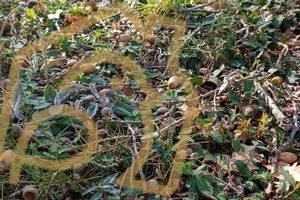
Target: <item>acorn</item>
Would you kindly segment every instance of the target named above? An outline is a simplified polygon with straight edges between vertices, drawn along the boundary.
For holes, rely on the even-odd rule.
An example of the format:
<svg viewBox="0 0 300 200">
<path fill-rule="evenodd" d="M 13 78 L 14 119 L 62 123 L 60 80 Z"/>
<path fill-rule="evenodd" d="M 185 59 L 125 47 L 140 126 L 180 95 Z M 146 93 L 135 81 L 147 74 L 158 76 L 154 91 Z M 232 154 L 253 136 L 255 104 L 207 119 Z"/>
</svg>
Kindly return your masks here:
<svg viewBox="0 0 300 200">
<path fill-rule="evenodd" d="M 6 22 L 0 21 L 0 28 L 1 30 L 3 26 L 4 27 L 3 32 L 5 34 L 7 34 L 11 32 L 12 26 L 9 22 Z"/>
<path fill-rule="evenodd" d="M 290 164 L 292 164 L 298 160 L 298 156 L 296 154 L 289 152 L 283 152 L 279 154 L 278 157 L 278 161 L 284 162 Z"/>
<path fill-rule="evenodd" d="M 95 72 L 96 70 L 96 69 L 95 65 L 94 65 L 90 63 L 86 63 L 86 64 L 79 65 L 81 66 L 79 67 L 81 72 L 82 72 L 86 74 L 90 74 Z"/>
<path fill-rule="evenodd" d="M 181 83 L 182 82 L 180 77 L 176 76 L 172 76 L 169 80 L 168 82 L 168 86 L 170 89 L 174 89 L 178 87 Z"/>
<path fill-rule="evenodd" d="M 132 36 L 128 35 L 120 35 L 116 38 L 118 42 L 130 42 L 132 40 Z"/>
<path fill-rule="evenodd" d="M 28 186 L 27 186 L 23 189 L 22 196 L 24 199 L 25 200 L 37 200 L 39 195 L 38 191 L 34 187 Z"/>
<path fill-rule="evenodd" d="M 67 67 L 71 67 L 75 65 L 77 62 L 78 64 L 78 60 L 74 59 L 70 59 L 67 63 Z"/>
<path fill-rule="evenodd" d="M 111 97 L 115 97 L 116 96 L 116 92 L 113 90 L 106 88 L 101 90 L 100 89 L 99 94 L 100 96 Z"/>
<path fill-rule="evenodd" d="M 154 34 L 150 34 L 145 36 L 145 41 L 151 44 L 151 45 L 155 44 L 155 43 L 157 39 L 157 38 Z"/>
<path fill-rule="evenodd" d="M 131 96 L 135 93 L 132 87 L 130 86 L 124 86 L 122 90 L 123 93 L 127 96 Z"/>
<path fill-rule="evenodd" d="M 271 83 L 275 85 L 280 85 L 284 82 L 284 78 L 280 76 L 276 76 L 271 79 Z"/>
</svg>

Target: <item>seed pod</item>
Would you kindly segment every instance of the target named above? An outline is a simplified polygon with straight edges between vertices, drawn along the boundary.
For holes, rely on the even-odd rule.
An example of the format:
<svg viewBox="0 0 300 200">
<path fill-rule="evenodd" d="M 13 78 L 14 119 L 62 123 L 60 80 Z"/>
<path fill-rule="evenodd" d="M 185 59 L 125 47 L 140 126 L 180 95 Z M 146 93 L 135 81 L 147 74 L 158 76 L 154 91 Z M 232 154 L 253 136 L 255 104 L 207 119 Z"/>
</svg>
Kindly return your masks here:
<svg viewBox="0 0 300 200">
<path fill-rule="evenodd" d="M 181 83 L 181 78 L 177 76 L 173 76 L 169 79 L 168 83 L 168 87 L 171 89 L 174 89 L 178 87 Z"/>
<path fill-rule="evenodd" d="M 199 71 L 201 74 L 206 75 L 210 73 L 212 71 L 208 68 L 200 68 Z"/>
<path fill-rule="evenodd" d="M 96 67 L 92 64 L 91 63 L 88 63 L 80 65 L 80 71 L 86 74 L 90 74 L 95 72 L 96 71 Z"/>
<path fill-rule="evenodd" d="M 7 34 L 11 32 L 12 26 L 10 23 L 6 22 L 4 22 L 0 21 L 0 28 L 1 30 L 3 26 L 4 27 L 3 32 L 5 34 Z"/>
<path fill-rule="evenodd" d="M 104 107 L 101 111 L 101 114 L 102 118 L 109 117 L 112 113 L 112 109 L 108 107 Z"/>
<path fill-rule="evenodd" d="M 70 59 L 67 63 L 67 67 L 71 67 L 75 65 L 77 62 L 78 64 L 78 60 L 74 59 Z"/>
<path fill-rule="evenodd" d="M 11 150 L 6 150 L 5 152 L 0 155 L 0 172 L 7 170 L 11 165 L 14 160 L 15 156 L 14 152 Z"/>
<path fill-rule="evenodd" d="M 22 127 L 18 124 L 12 124 L 11 129 L 12 129 L 12 133 L 14 138 L 19 138 L 21 135 L 22 131 Z"/>
<path fill-rule="evenodd" d="M 135 93 L 132 87 L 128 86 L 124 86 L 122 90 L 125 95 L 127 96 L 131 96 Z"/>
<path fill-rule="evenodd" d="M 258 107 L 255 105 L 249 105 L 245 107 L 244 114 L 247 118 L 251 118 L 256 116 L 258 113 Z"/>
<path fill-rule="evenodd" d="M 128 35 L 120 35 L 116 38 L 118 42 L 130 42 L 132 40 L 132 36 Z"/>
<path fill-rule="evenodd" d="M 76 180 L 80 180 L 81 178 L 80 174 L 76 173 L 73 175 L 73 179 Z"/>
<path fill-rule="evenodd" d="M 280 85 L 284 82 L 284 78 L 280 76 L 277 76 L 273 77 L 271 81 L 272 83 L 272 84 L 276 85 Z"/>
<path fill-rule="evenodd" d="M 278 161 L 284 162 L 290 164 L 292 164 L 297 161 L 298 157 L 296 154 L 289 152 L 283 152 L 279 154 L 278 157 Z"/>
<path fill-rule="evenodd" d="M 25 200 L 37 200 L 39 195 L 38 191 L 36 191 L 38 190 L 30 186 L 28 186 L 24 188 L 22 194 L 22 195 L 24 199 Z"/>
<path fill-rule="evenodd" d="M 101 89 L 103 90 L 99 91 L 99 95 L 101 96 L 110 97 L 115 97 L 116 96 L 116 92 L 115 91 L 111 89 L 105 88 L 106 89 Z"/>
<path fill-rule="evenodd" d="M 158 181 L 155 179 L 149 179 L 151 180 L 147 181 L 150 185 L 158 185 Z"/>
<path fill-rule="evenodd" d="M 14 58 L 15 61 L 24 60 L 26 60 L 26 56 L 24 55 L 16 55 Z"/>
<path fill-rule="evenodd" d="M 157 111 L 158 116 L 159 115 L 162 115 L 168 112 L 170 110 L 166 107 L 160 107 Z"/>
<path fill-rule="evenodd" d="M 189 148 L 187 148 L 187 155 L 189 155 L 189 156 L 193 153 L 193 149 Z"/>
<path fill-rule="evenodd" d="M 32 8 L 39 3 L 38 2 L 37 0 L 36 0 L 30 0 L 27 2 L 27 6 L 28 8 Z"/>
<path fill-rule="evenodd" d="M 28 68 L 29 67 L 29 63 L 26 62 L 28 61 L 22 60 L 21 59 L 19 60 L 15 63 L 18 67 Z"/>
<path fill-rule="evenodd" d="M 154 34 L 150 34 L 145 36 L 145 41 L 151 44 L 151 45 L 155 44 L 155 43 L 157 39 L 157 38 Z"/>
</svg>

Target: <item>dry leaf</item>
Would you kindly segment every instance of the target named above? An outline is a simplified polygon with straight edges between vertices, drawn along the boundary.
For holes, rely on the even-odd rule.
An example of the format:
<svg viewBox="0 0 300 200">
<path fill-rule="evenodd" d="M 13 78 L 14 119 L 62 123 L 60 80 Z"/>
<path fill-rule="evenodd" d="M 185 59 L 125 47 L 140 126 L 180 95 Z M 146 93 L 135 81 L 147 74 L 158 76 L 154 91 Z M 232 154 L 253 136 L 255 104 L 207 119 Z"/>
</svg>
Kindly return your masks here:
<svg viewBox="0 0 300 200">
<path fill-rule="evenodd" d="M 300 182 L 300 165 L 297 165 L 297 163 L 295 163 L 291 166 L 284 166 L 283 169 L 288 171 L 289 173 L 293 178 L 296 182 Z"/>
<path fill-rule="evenodd" d="M 250 171 L 259 169 L 256 165 L 255 161 L 248 155 L 250 154 L 247 154 L 244 152 L 241 151 L 237 153 L 236 152 L 232 153 L 232 155 L 230 159 L 229 158 L 229 163 L 230 169 L 231 171 L 238 172 L 238 170 L 236 166 L 236 162 L 239 160 L 244 161 L 246 164 L 247 162 L 248 168 L 249 166 Z"/>
</svg>

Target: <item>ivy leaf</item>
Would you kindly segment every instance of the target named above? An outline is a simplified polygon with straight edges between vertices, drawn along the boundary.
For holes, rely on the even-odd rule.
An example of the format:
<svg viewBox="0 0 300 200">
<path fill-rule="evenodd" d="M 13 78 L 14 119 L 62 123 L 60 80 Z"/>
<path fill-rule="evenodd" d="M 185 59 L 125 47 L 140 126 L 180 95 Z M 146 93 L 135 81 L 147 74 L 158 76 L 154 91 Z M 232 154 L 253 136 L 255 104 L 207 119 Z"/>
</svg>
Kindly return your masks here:
<svg viewBox="0 0 300 200">
<path fill-rule="evenodd" d="M 233 103 L 239 106 L 241 105 L 241 101 L 237 93 L 231 91 L 230 93 L 229 91 L 228 97 Z"/>
<path fill-rule="evenodd" d="M 236 164 L 238 171 L 244 176 L 249 177 L 251 174 L 249 169 L 247 165 L 247 164 L 240 160 L 237 160 L 235 164 Z"/>
<path fill-rule="evenodd" d="M 279 28 L 281 25 L 284 19 L 284 16 L 282 15 L 278 15 L 274 17 L 273 17 L 272 21 L 272 25 L 276 28 Z"/>
<path fill-rule="evenodd" d="M 51 101 L 55 99 L 56 95 L 56 91 L 54 87 L 52 85 L 48 84 L 45 89 L 44 92 L 44 96 L 46 101 Z"/>
<path fill-rule="evenodd" d="M 190 78 L 190 80 L 193 84 L 197 85 L 201 85 L 203 82 L 203 77 L 202 76 L 198 76 L 196 77 Z"/>
<path fill-rule="evenodd" d="M 254 81 L 252 80 L 246 80 L 248 79 L 244 80 L 244 90 L 245 92 L 249 92 L 253 90 L 254 86 Z"/>
<path fill-rule="evenodd" d="M 219 133 L 215 131 L 211 131 L 210 134 L 211 138 L 218 143 L 222 144 L 224 139 L 222 135 L 222 134 Z"/>
</svg>

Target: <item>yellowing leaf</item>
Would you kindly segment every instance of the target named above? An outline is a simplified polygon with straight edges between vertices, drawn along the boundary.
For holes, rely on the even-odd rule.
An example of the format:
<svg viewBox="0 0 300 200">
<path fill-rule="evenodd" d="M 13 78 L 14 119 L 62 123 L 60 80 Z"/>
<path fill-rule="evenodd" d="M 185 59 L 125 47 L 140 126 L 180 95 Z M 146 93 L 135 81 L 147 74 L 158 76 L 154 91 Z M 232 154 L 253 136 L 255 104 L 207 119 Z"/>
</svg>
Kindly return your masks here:
<svg viewBox="0 0 300 200">
<path fill-rule="evenodd" d="M 263 113 L 261 119 L 260 120 L 261 124 L 263 127 L 267 125 L 269 123 L 270 119 L 268 115 L 269 114 Z"/>
<path fill-rule="evenodd" d="M 38 17 L 37 16 L 35 12 L 34 9 L 27 9 L 26 13 L 29 18 L 34 20 Z"/>
</svg>

